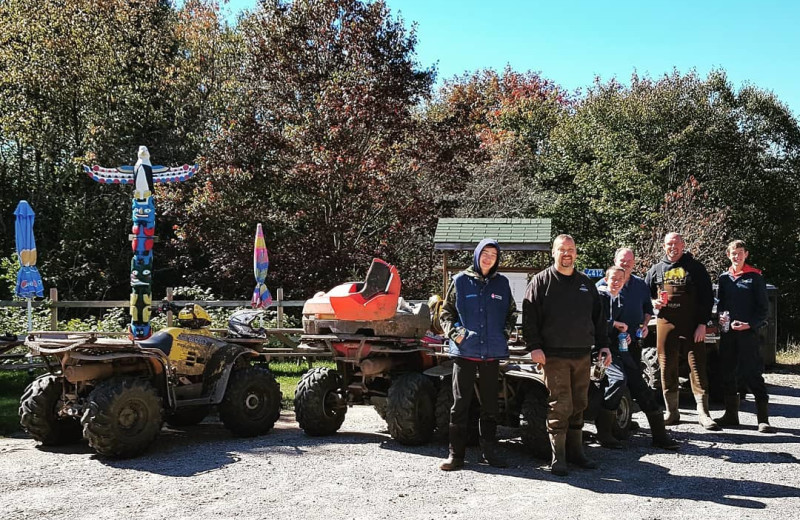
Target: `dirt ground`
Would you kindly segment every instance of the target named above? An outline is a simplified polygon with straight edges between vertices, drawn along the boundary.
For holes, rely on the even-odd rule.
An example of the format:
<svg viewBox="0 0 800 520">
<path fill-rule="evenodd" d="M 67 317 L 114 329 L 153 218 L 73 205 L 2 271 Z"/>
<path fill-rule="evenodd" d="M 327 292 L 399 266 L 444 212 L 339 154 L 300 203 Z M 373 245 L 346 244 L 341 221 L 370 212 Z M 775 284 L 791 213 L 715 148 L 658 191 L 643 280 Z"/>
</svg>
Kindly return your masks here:
<svg viewBox="0 0 800 520">
<path fill-rule="evenodd" d="M 681 405 L 684 422 L 670 429 L 682 445 L 678 454 L 651 449 L 644 416 L 639 412 L 634 417 L 645 427 L 631 437 L 626 450 L 607 450 L 591 444 L 586 450 L 601 463 L 595 471 L 573 469 L 566 479 L 550 475 L 545 464 L 525 454 L 512 429 L 501 429 L 502 445 L 513 466 L 502 470 L 475 463 L 476 449 L 469 450 L 466 470 L 447 474 L 436 467 L 447 450 L 441 443 L 418 447 L 405 447 L 391 439 L 376 412 L 366 407 L 351 408 L 339 434 L 315 439 L 298 430 L 293 414 L 285 411 L 273 432 L 256 439 L 233 439 L 215 418 L 185 430 L 164 430 L 156 445 L 140 458 L 117 461 L 96 456 L 85 444 L 56 449 L 40 449 L 27 437 L 0 438 L 0 519 L 128 519 L 249 518 L 372 519 L 394 518 L 429 519 L 464 518 L 600 518 L 631 519 L 697 518 L 800 519 L 800 374 L 770 374 L 771 411 L 778 433 L 769 435 L 756 433 L 753 397 L 742 403 L 742 428 L 720 432 L 705 432 L 698 425 L 688 395 Z"/>
</svg>

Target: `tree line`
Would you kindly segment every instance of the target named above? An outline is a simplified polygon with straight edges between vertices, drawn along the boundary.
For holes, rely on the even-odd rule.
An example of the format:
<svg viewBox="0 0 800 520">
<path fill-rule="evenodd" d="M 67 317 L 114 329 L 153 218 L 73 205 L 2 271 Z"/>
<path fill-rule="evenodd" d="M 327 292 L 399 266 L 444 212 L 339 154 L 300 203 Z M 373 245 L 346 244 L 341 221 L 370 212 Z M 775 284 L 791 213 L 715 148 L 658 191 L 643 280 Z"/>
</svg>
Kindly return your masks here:
<svg viewBox="0 0 800 520">
<path fill-rule="evenodd" d="M 382 1 L 342 0 L 267 0 L 229 25 L 211 0 L 188 0 L 178 7 L 165 0 L 6 0 L 0 3 L 0 251 L 5 271 L 13 269 L 13 207 L 24 198 L 35 208 L 39 266 L 47 286 L 57 286 L 63 299 L 125 298 L 129 291 L 130 189 L 95 184 L 81 172 L 80 164 L 132 165 L 138 145 L 148 145 L 154 164 L 200 163 L 202 171 L 190 182 L 156 188 L 158 242 L 155 247 L 154 295 L 168 286 L 196 284 L 228 298 L 246 298 L 252 289 L 252 252 L 255 224 L 263 224 L 271 261 L 268 285 L 284 287 L 288 299 L 301 299 L 364 273 L 373 255 L 399 265 L 406 298 L 424 298 L 439 289 L 439 257 L 433 252 L 432 237 L 438 217 L 551 217 L 554 232 L 574 235 L 583 267 L 606 267 L 620 244 L 636 248 L 641 272 L 660 255 L 659 243 L 667 230 L 683 231 L 689 248 L 715 273 L 725 268 L 724 243 L 738 237 L 750 244 L 751 259 L 780 291 L 781 335 L 796 334 L 799 237 L 800 126 L 790 109 L 765 87 L 732 85 L 721 68 L 705 76 L 668 70 L 660 77 L 632 75 L 629 84 L 599 80 L 575 93 L 534 71 L 481 70 L 436 82 L 436 70 L 417 63 L 415 26 L 393 14 Z M 0 298 L 12 295 L 6 282 Z"/>
</svg>

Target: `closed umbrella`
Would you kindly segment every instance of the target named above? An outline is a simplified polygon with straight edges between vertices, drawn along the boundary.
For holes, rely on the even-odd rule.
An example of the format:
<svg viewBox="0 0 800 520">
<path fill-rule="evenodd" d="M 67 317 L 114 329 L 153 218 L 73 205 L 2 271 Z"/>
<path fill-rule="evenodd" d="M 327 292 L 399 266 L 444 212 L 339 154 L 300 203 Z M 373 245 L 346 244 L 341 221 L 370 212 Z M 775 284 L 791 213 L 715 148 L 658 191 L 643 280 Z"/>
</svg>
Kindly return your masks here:
<svg viewBox="0 0 800 520">
<path fill-rule="evenodd" d="M 251 302 L 252 308 L 265 308 L 272 304 L 272 297 L 265 283 L 265 281 L 269 266 L 269 260 L 261 223 L 257 225 L 254 248 L 254 272 L 256 283 Z"/>
<path fill-rule="evenodd" d="M 18 273 L 16 291 L 18 297 L 27 299 L 28 321 L 28 331 L 32 331 L 32 297 L 43 297 L 43 286 L 41 277 L 36 267 L 37 255 L 33 229 L 35 214 L 28 202 L 22 199 L 13 213 L 16 217 L 15 226 L 15 232 L 16 248 L 21 267 Z"/>
</svg>

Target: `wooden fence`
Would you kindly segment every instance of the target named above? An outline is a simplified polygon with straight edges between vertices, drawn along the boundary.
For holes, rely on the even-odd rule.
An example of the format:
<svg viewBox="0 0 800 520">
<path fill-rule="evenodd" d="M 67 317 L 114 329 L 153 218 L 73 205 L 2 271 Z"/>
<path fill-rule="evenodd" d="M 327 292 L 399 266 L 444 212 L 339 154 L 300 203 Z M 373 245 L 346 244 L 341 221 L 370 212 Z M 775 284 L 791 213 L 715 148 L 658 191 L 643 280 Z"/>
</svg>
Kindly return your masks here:
<svg viewBox="0 0 800 520">
<path fill-rule="evenodd" d="M 78 308 L 127 308 L 131 305 L 129 300 L 76 301 L 60 301 L 57 288 L 50 288 L 49 301 L 36 301 L 32 302 L 32 307 L 50 307 L 50 330 L 58 330 L 59 309 Z M 284 320 L 284 309 L 290 307 L 303 307 L 304 300 L 283 300 L 283 288 L 277 288 L 276 297 L 273 304 L 277 312 L 277 328 L 282 328 Z M 197 300 L 176 300 L 182 304 L 199 304 L 205 307 L 220 307 L 227 308 L 250 307 L 250 300 L 215 300 L 211 301 Z M 0 300 L 0 307 L 14 307 L 27 308 L 27 301 Z M 166 300 L 173 301 L 173 288 L 166 288 Z M 172 312 L 166 314 L 168 327 L 172 325 Z M 159 303 L 153 303 L 152 308 L 157 308 Z"/>
</svg>

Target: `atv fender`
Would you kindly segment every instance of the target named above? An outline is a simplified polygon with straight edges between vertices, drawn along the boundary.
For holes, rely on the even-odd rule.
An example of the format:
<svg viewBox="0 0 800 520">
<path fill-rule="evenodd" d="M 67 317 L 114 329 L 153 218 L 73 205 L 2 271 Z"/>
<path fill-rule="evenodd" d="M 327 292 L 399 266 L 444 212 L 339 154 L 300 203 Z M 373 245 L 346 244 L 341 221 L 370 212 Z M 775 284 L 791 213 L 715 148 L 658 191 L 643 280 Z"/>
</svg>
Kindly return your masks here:
<svg viewBox="0 0 800 520">
<path fill-rule="evenodd" d="M 245 359 L 257 357 L 258 353 L 252 349 L 237 344 L 229 344 L 226 348 L 218 349 L 207 362 L 205 368 L 203 376 L 203 386 L 202 397 L 195 399 L 181 401 L 181 407 L 200 404 L 215 405 L 221 403 L 224 398 L 230 376 L 239 359 Z"/>
</svg>

